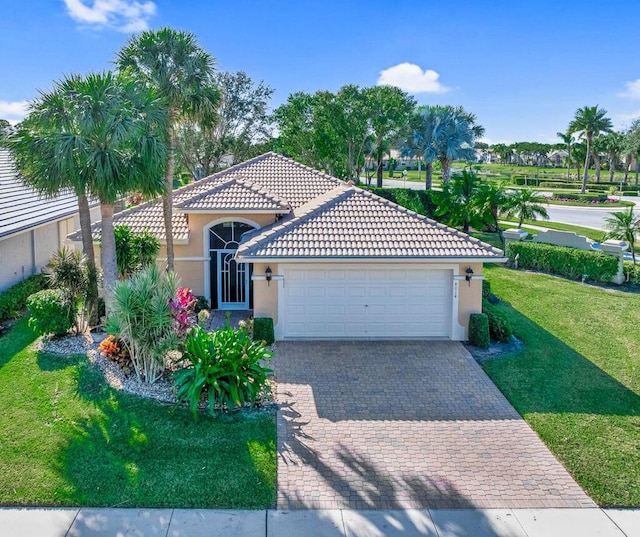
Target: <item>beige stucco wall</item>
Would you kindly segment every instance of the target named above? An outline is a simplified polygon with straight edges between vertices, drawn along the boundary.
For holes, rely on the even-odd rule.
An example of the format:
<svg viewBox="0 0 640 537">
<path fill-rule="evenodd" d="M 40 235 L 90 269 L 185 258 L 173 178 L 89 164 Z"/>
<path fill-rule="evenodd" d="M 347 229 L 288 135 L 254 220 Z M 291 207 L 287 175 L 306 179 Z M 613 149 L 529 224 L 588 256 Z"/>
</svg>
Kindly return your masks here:
<svg viewBox="0 0 640 537">
<path fill-rule="evenodd" d="M 466 263 L 459 265 L 459 274 L 464 276 L 468 267 L 471 267 L 474 273 L 470 283 L 463 279 L 459 280 L 458 293 L 458 323 L 465 328 L 465 341 L 468 337 L 469 318 L 472 313 L 482 313 L 482 282 L 481 278 L 483 266 L 482 263 Z"/>
<path fill-rule="evenodd" d="M 274 326 L 278 321 L 278 287 L 283 284 L 277 280 L 273 280 L 269 283 L 264 280 L 254 280 L 253 284 L 254 300 L 254 317 L 271 317 L 274 322 Z M 267 265 L 271 268 L 273 277 L 278 275 L 278 265 L 274 264 L 255 263 L 253 273 L 254 276 L 264 276 Z"/>
<path fill-rule="evenodd" d="M 79 224 L 77 215 L 55 221 L 0 239 L 0 291 L 4 290 L 32 274 L 40 273 L 42 269 L 48 262 L 53 254 L 61 247 L 65 245 L 82 249 L 80 244 L 66 242 L 66 236 L 76 230 Z M 93 219 L 96 215 L 94 209 L 92 215 Z"/>
</svg>

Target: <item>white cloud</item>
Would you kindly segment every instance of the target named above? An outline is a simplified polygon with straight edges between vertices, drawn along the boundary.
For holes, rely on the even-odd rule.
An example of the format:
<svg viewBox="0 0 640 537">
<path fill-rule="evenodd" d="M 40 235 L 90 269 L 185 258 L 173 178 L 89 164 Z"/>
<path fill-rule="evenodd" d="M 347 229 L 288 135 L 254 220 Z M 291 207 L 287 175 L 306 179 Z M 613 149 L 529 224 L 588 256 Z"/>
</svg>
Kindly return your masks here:
<svg viewBox="0 0 640 537">
<path fill-rule="evenodd" d="M 432 70 L 427 70 L 423 71 L 421 67 L 415 64 L 405 62 L 381 71 L 377 84 L 380 85 L 392 85 L 411 93 L 443 93 L 450 90 L 438 81 L 440 75 L 436 72 Z"/>
<path fill-rule="evenodd" d="M 4 119 L 14 124 L 22 120 L 27 115 L 28 109 L 28 101 L 16 101 L 12 102 L 0 100 L 0 119 Z"/>
<path fill-rule="evenodd" d="M 618 93 L 617 96 L 622 97 L 633 99 L 640 99 L 640 79 L 625 83 L 626 89 L 624 92 Z"/>
<path fill-rule="evenodd" d="M 148 19 L 156 13 L 156 4 L 152 1 L 146 0 L 142 1 L 130 0 L 64 0 L 69 14 L 73 19 L 84 25 L 100 29 L 106 27 L 127 33 L 137 32 L 148 29 Z"/>
</svg>

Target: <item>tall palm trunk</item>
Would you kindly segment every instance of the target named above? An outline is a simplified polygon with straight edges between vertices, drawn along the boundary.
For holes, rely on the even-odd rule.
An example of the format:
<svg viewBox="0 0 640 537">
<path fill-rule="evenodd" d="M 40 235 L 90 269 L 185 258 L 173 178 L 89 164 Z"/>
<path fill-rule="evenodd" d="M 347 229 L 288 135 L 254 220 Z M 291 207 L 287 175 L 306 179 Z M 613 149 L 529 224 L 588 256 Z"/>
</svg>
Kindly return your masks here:
<svg viewBox="0 0 640 537">
<path fill-rule="evenodd" d="M 596 153 L 598 152 L 594 152 L 593 157 L 595 169 L 596 182 L 600 183 L 601 165 L 601 161 L 600 156 Z"/>
<path fill-rule="evenodd" d="M 89 315 L 89 324 L 94 327 L 99 323 L 98 310 L 98 296 L 97 273 L 91 227 L 91 218 L 90 209 L 86 193 L 80 193 L 78 197 L 79 220 L 82 238 L 83 253 L 87 261 L 87 265 L 89 285 L 87 292 L 86 304 Z"/>
<path fill-rule="evenodd" d="M 442 181 L 443 185 L 448 184 L 450 180 L 452 171 L 451 168 L 451 163 L 449 159 L 443 158 L 444 159 L 439 159 L 442 166 Z"/>
<path fill-rule="evenodd" d="M 175 150 L 176 140 L 175 131 L 173 125 L 175 114 L 170 114 L 169 123 L 167 130 L 168 158 L 165 173 L 165 190 L 162 196 L 163 204 L 163 213 L 166 237 L 167 265 L 167 271 L 174 271 L 174 251 L 172 222 L 173 186 L 173 182 L 175 163 Z"/>
<path fill-rule="evenodd" d="M 425 166 L 425 189 L 431 191 L 432 187 L 433 162 L 427 162 Z"/>
<path fill-rule="evenodd" d="M 609 182 L 614 182 L 615 164 L 616 159 L 616 155 L 615 152 L 610 152 L 609 157 Z"/>
<path fill-rule="evenodd" d="M 585 160 L 584 171 L 581 192 L 583 195 L 586 191 L 586 189 L 588 178 L 588 174 L 591 157 L 592 137 L 587 134 L 587 148 Z"/>
<path fill-rule="evenodd" d="M 101 216 L 102 220 L 101 239 L 102 244 L 101 255 L 101 260 L 103 272 L 103 280 L 105 295 L 105 303 L 107 314 L 111 311 L 113 296 L 113 292 L 118 279 L 118 275 L 115 246 L 115 239 L 113 222 L 114 204 L 105 203 L 101 202 Z"/>
</svg>

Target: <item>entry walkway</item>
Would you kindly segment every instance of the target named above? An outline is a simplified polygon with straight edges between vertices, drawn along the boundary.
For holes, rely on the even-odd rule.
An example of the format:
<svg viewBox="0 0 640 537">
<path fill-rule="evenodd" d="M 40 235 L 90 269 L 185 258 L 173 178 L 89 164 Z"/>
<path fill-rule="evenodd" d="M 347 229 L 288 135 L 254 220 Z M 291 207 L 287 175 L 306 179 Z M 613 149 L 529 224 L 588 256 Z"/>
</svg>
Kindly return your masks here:
<svg viewBox="0 0 640 537">
<path fill-rule="evenodd" d="M 305 511 L 272 511 L 149 509 L 22 509 L 0 508 L 0 536 L 5 537 L 294 537 L 411 537 L 418 536 L 451 537 L 640 537 L 640 510 L 557 509 L 439 510 L 374 511 L 329 510 Z"/>
</svg>

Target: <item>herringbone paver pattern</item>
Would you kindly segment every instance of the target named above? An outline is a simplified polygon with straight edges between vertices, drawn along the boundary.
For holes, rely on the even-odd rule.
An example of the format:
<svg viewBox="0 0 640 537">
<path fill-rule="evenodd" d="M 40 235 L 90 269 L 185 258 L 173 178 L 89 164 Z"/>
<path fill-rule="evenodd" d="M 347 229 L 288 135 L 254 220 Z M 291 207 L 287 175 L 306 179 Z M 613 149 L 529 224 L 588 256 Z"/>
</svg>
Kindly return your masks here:
<svg viewBox="0 0 640 537">
<path fill-rule="evenodd" d="M 278 509 L 315 508 L 397 509 L 416 508 L 444 508 L 595 507 L 593 503 L 504 397 L 460 344 L 452 342 L 432 341 L 428 342 L 280 342 L 274 363 L 278 385 Z"/>
</svg>

